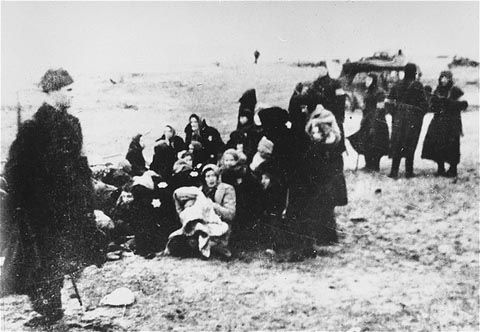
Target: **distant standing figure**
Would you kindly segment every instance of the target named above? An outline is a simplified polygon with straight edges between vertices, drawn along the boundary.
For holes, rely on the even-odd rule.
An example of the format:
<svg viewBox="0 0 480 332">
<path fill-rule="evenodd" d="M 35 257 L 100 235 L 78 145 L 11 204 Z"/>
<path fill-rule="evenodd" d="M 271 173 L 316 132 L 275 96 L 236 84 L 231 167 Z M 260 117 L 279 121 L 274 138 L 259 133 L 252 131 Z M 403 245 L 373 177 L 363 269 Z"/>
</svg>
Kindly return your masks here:
<svg viewBox="0 0 480 332">
<path fill-rule="evenodd" d="M 146 163 L 143 154 L 143 150 L 145 146 L 143 142 L 141 134 L 137 134 L 132 140 L 129 146 L 128 152 L 127 153 L 126 158 L 130 163 L 132 167 L 132 176 L 141 176 L 146 170 Z"/>
<path fill-rule="evenodd" d="M 254 55 L 255 59 L 254 63 L 257 64 L 258 59 L 260 55 L 260 52 L 257 50 L 255 50 Z"/>
<path fill-rule="evenodd" d="M 463 134 L 462 130 L 461 111 L 465 110 L 468 106 L 467 102 L 458 100 L 463 94 L 462 90 L 453 85 L 448 92 L 448 98 L 443 98 L 436 95 L 432 98 L 432 102 L 434 110 L 434 116 L 428 130 L 424 143 L 422 154 L 422 158 L 436 161 L 438 165 L 437 176 L 453 177 L 457 177 L 457 166 L 460 160 L 460 138 Z M 444 162 L 450 163 L 450 169 L 445 173 Z M 439 80 L 442 81 L 442 74 Z M 440 89 L 441 85 L 436 91 Z"/>
<path fill-rule="evenodd" d="M 365 155 L 366 169 L 373 171 L 379 171 L 379 165 L 381 157 L 388 154 L 389 144 L 389 135 L 388 128 L 385 117 L 384 103 L 385 95 L 384 91 L 377 86 L 378 79 L 376 75 L 372 73 L 367 76 L 366 82 L 367 92 L 365 98 L 365 107 L 363 111 L 363 117 L 361 122 L 359 131 L 347 138 L 358 153 Z"/>
<path fill-rule="evenodd" d="M 429 110 L 434 113 L 434 115 L 430 124 L 423 144 L 422 157 L 424 159 L 429 159 L 434 161 L 438 164 L 437 176 L 445 176 L 445 168 L 444 164 L 447 159 L 451 161 L 450 157 L 451 151 L 449 144 L 449 140 L 448 133 L 452 124 L 452 120 L 446 109 L 447 103 L 446 101 L 453 86 L 453 74 L 449 71 L 442 71 L 438 80 L 438 85 L 433 94 L 430 101 L 431 105 Z"/>
<path fill-rule="evenodd" d="M 420 134 L 424 116 L 428 107 L 427 101 L 423 85 L 416 79 L 417 73 L 417 69 L 416 65 L 412 63 L 408 63 L 404 70 L 405 74 L 404 79 L 396 84 L 392 89 L 386 101 L 390 104 L 393 104 L 392 115 L 392 130 L 390 152 L 392 159 L 392 165 L 389 177 L 393 178 L 397 178 L 401 159 L 405 156 L 406 160 L 405 165 L 407 178 L 413 177 L 414 155 Z"/>
</svg>

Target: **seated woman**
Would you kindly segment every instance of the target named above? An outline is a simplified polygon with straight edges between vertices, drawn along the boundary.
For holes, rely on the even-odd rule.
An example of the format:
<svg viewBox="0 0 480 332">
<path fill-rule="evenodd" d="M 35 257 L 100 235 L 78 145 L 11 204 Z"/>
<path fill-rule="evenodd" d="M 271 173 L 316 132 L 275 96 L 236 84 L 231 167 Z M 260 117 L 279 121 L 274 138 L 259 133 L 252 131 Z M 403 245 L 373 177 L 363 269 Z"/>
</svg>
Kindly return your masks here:
<svg viewBox="0 0 480 332">
<path fill-rule="evenodd" d="M 185 142 L 188 146 L 194 140 L 198 141 L 202 144 L 206 157 L 206 163 L 211 163 L 216 164 L 217 161 L 224 148 L 224 143 L 222 139 L 218 130 L 213 127 L 207 125 L 206 121 L 201 119 L 198 115 L 192 114 L 189 118 L 189 123 L 185 129 L 185 133 L 186 137 Z"/>
<path fill-rule="evenodd" d="M 193 168 L 193 155 L 187 151 L 183 151 L 178 154 L 179 159 L 175 163 L 173 166 L 173 173 L 170 179 L 169 184 L 173 191 L 181 187 L 195 186 L 199 186 L 201 184 L 200 177 L 200 173 L 197 169 Z"/>
<path fill-rule="evenodd" d="M 175 130 L 172 126 L 168 125 L 165 126 L 164 134 L 158 139 L 157 138 L 156 142 L 162 141 L 160 140 L 166 141 L 169 146 L 174 149 L 175 153 L 176 154 L 185 149 L 185 143 L 183 139 L 180 136 L 176 135 L 176 131 Z"/>
<path fill-rule="evenodd" d="M 164 140 L 160 140 L 157 144 L 154 149 L 154 154 L 152 162 L 150 165 L 150 169 L 159 174 L 164 181 L 168 181 L 172 174 L 173 166 L 176 160 L 176 154 L 174 148 L 170 146 L 168 142 Z"/>
<path fill-rule="evenodd" d="M 235 216 L 236 206 L 235 190 L 232 186 L 219 182 L 218 173 L 219 171 L 217 166 L 210 164 L 205 166 L 202 172 L 203 185 L 199 188 L 195 187 L 183 187 L 174 191 L 174 198 L 177 211 L 182 227 L 170 235 L 165 253 L 179 256 L 199 256 L 203 258 L 209 258 L 212 251 L 225 258 L 231 257 L 231 253 L 228 247 L 228 242 L 230 234 L 230 224 Z"/>
<path fill-rule="evenodd" d="M 201 188 L 206 197 L 211 199 L 213 203 L 215 213 L 224 221 L 228 223 L 232 222 L 235 216 L 236 210 L 236 194 L 234 189 L 231 185 L 221 182 L 219 178 L 219 169 L 216 165 L 208 164 L 202 169 L 202 186 Z"/>
<path fill-rule="evenodd" d="M 196 140 L 192 140 L 188 146 L 188 152 L 192 155 L 193 161 L 193 167 L 196 168 L 200 168 L 204 165 L 207 160 L 206 154 L 204 150 L 203 146 L 200 142 Z"/>
<path fill-rule="evenodd" d="M 130 162 L 131 166 L 131 176 L 139 176 L 143 174 L 147 169 L 145 160 L 143 154 L 143 150 L 145 146 L 143 142 L 141 134 L 137 134 L 132 140 L 129 146 L 128 153 L 127 151 L 126 159 Z"/>
<path fill-rule="evenodd" d="M 123 211 L 124 220 L 132 229 L 135 239 L 135 253 L 148 258 L 152 258 L 154 254 L 164 249 L 167 238 L 167 234 L 172 231 L 172 221 L 175 217 L 175 211 L 171 197 L 172 193 L 165 182 L 152 171 L 147 171 L 141 176 L 134 177 L 132 184 L 124 188 L 124 191 L 131 193 L 131 199 L 127 202 L 128 206 L 127 211 Z M 119 204 L 124 201 L 123 197 L 119 199 Z M 120 206 L 118 210 L 123 210 Z"/>
</svg>

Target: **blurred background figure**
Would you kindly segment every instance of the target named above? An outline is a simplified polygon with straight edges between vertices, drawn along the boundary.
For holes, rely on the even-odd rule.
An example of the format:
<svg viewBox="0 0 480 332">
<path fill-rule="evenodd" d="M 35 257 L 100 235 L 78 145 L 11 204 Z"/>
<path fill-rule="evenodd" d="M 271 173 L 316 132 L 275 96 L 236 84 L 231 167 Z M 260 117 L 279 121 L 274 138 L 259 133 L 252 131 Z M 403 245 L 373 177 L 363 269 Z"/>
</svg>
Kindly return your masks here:
<svg viewBox="0 0 480 332">
<path fill-rule="evenodd" d="M 260 56 L 260 52 L 257 50 L 255 50 L 254 53 L 255 60 L 254 63 L 257 64 L 259 56 Z"/>
</svg>

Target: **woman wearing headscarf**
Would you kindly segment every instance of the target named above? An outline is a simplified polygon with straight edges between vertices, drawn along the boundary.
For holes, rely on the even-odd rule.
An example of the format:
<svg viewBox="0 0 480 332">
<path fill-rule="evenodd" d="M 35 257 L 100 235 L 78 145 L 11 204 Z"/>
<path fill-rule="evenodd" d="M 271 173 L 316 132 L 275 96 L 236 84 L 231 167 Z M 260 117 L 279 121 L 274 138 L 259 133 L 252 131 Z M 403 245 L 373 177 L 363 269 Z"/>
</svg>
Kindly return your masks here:
<svg viewBox="0 0 480 332">
<path fill-rule="evenodd" d="M 224 143 L 222 139 L 218 130 L 213 127 L 207 125 L 206 121 L 201 119 L 198 115 L 192 114 L 189 118 L 189 123 L 185 129 L 185 136 L 186 134 L 185 144 L 189 146 L 193 139 L 197 141 L 202 144 L 204 152 L 206 156 L 206 163 L 211 163 L 216 164 L 218 159 L 223 151 L 224 147 Z"/>
<path fill-rule="evenodd" d="M 132 168 L 131 171 L 132 176 L 141 176 L 147 169 L 145 160 L 143 154 L 144 145 L 142 139 L 142 134 L 138 134 L 134 137 L 133 137 L 130 143 L 128 151 L 126 155 L 126 159 L 130 162 Z"/>
<path fill-rule="evenodd" d="M 192 154 L 193 160 L 193 167 L 196 168 L 200 168 L 204 166 L 208 159 L 204 149 L 202 143 L 196 140 L 193 140 L 189 143 L 188 148 L 188 152 Z"/>
<path fill-rule="evenodd" d="M 397 83 L 391 90 L 386 102 L 392 105 L 392 132 L 390 144 L 390 154 L 392 158 L 392 165 L 389 177 L 393 178 L 397 178 L 401 159 L 405 157 L 406 178 L 410 178 L 414 176 L 413 168 L 414 162 L 414 156 L 420 134 L 424 116 L 428 108 L 428 106 L 423 85 L 416 79 L 417 73 L 417 69 L 416 65 L 412 63 L 408 63 L 405 67 L 404 71 L 405 75 L 403 80 Z"/>
<path fill-rule="evenodd" d="M 172 175 L 173 167 L 177 157 L 174 149 L 168 142 L 164 140 L 160 140 L 157 144 L 154 149 L 154 154 L 152 162 L 150 165 L 150 169 L 157 173 L 165 181 L 169 181 Z"/>
<path fill-rule="evenodd" d="M 448 145 L 449 140 L 448 133 L 450 125 L 450 115 L 448 114 L 446 109 L 447 103 L 446 101 L 454 84 L 453 79 L 453 74 L 449 71 L 442 71 L 438 80 L 438 85 L 433 94 L 430 101 L 431 105 L 430 110 L 434 113 L 427 132 L 423 145 L 422 156 L 423 159 L 429 159 L 434 161 L 438 164 L 437 176 L 441 176 L 445 175 L 445 169 L 444 162 L 448 159 L 451 152 Z"/>
<path fill-rule="evenodd" d="M 321 108 L 312 113 L 305 130 L 310 140 L 305 153 L 298 164 L 292 179 L 289 213 L 295 221 L 294 225 L 299 228 L 299 232 L 315 239 L 314 243 L 305 238 L 304 246 L 327 244 L 338 242 L 334 210 L 335 206 L 345 205 L 347 199 L 346 186 L 343 171 L 336 168 L 337 145 L 341 143 L 341 131 L 332 113 Z"/>
<path fill-rule="evenodd" d="M 432 123 L 435 121 L 434 125 L 430 125 L 425 139 L 424 148 L 422 154 L 422 158 L 435 160 L 438 165 L 438 170 L 437 175 L 449 177 L 457 177 L 457 166 L 460 160 L 460 138 L 463 134 L 461 116 L 461 112 L 468 108 L 468 102 L 459 100 L 464 94 L 462 90 L 456 86 L 452 86 L 449 90 L 447 99 L 434 94 L 432 105 L 436 107 L 434 116 Z M 450 166 L 449 170 L 445 173 L 444 164 L 446 161 Z"/>
<path fill-rule="evenodd" d="M 239 109 L 238 116 L 237 130 L 246 128 L 245 127 L 253 125 L 253 121 L 256 104 L 257 102 L 255 89 L 250 89 L 246 91 L 241 97 L 238 102 L 240 103 Z"/>
<path fill-rule="evenodd" d="M 33 309 L 43 316 L 30 320 L 29 325 L 45 323 L 49 324 L 63 317 L 61 298 L 64 276 L 79 272 L 83 267 L 94 263 L 100 265 L 104 262 L 105 237 L 98 232 L 94 219 L 92 174 L 87 159 L 82 153 L 83 137 L 79 120 L 67 112 L 70 105 L 71 84 L 73 80 L 65 69 L 47 71 L 40 83 L 48 101 L 40 107 L 31 120 L 25 121 L 20 127 L 16 138 L 10 148 L 8 160 L 5 166 L 5 177 L 8 184 L 9 204 L 7 214 L 8 233 L 6 237 L 8 242 L 6 255 L 1 274 L 1 294 L 6 295 L 15 293 L 28 295 L 32 303 Z"/>
<path fill-rule="evenodd" d="M 367 89 L 364 101 L 365 105 L 359 131 L 348 138 L 355 150 L 360 154 L 364 154 L 366 163 L 366 170 L 379 171 L 379 165 L 381 157 L 388 154 L 389 144 L 389 135 L 388 128 L 385 117 L 384 103 L 385 95 L 384 91 L 378 87 L 378 79 L 376 74 L 370 73 L 367 77 L 365 82 Z"/>
<path fill-rule="evenodd" d="M 175 151 L 175 154 L 177 154 L 181 151 L 185 149 L 185 143 L 183 139 L 180 136 L 176 135 L 176 130 L 171 126 L 166 124 L 164 134 L 160 138 L 155 141 L 158 142 L 162 140 L 166 141 L 169 146 Z"/>
</svg>

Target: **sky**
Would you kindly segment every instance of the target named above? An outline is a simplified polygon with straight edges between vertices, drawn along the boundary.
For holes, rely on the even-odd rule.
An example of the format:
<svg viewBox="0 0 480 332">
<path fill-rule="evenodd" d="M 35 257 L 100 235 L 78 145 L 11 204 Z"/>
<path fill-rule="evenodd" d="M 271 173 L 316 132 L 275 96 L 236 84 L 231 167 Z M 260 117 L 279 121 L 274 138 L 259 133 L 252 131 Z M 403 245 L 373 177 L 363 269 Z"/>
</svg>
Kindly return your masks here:
<svg viewBox="0 0 480 332">
<path fill-rule="evenodd" d="M 245 63 L 253 61 L 253 52 L 256 48 L 261 52 L 260 61 L 273 62 L 281 58 L 285 61 L 318 60 L 325 58 L 350 58 L 354 60 L 384 49 L 396 51 L 401 48 L 408 55 L 460 55 L 479 59 L 479 2 L 241 2 L 7 2 L 1 1 L 1 76 L 2 86 L 16 87 L 33 78 L 39 78 L 49 68 L 63 67 L 76 73 L 154 71 L 161 71 L 168 67 L 191 64 L 208 64 L 218 61 L 222 63 Z"/>
</svg>

